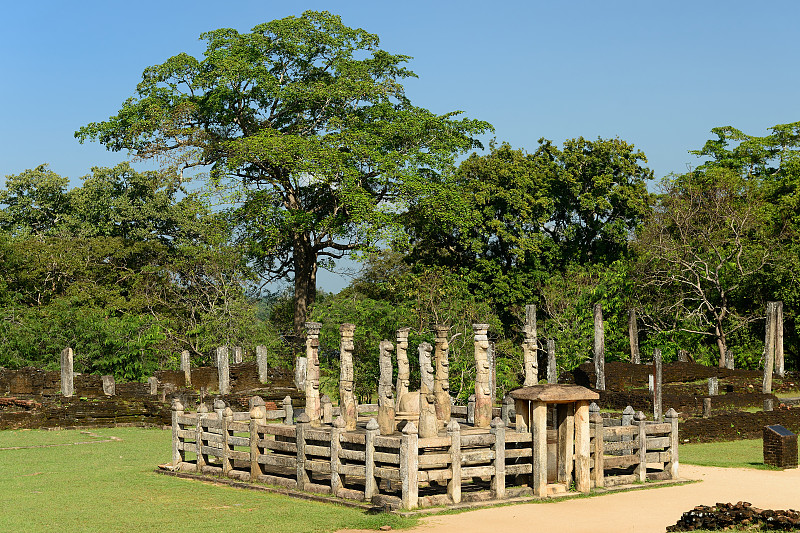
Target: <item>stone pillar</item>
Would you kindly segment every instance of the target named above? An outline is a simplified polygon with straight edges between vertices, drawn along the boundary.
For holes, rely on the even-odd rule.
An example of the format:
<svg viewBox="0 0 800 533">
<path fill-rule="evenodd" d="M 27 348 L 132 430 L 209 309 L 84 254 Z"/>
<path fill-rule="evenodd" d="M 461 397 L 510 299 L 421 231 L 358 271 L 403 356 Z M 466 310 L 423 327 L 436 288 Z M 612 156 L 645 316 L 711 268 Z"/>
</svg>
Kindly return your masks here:
<svg viewBox="0 0 800 533">
<path fill-rule="evenodd" d="M 152 377 L 148 378 L 149 390 L 150 395 L 154 396 L 157 395 L 158 389 L 158 379 L 154 376 L 150 376 Z"/>
<path fill-rule="evenodd" d="M 261 449 L 258 443 L 260 426 L 265 426 L 267 422 L 264 400 L 258 396 L 254 396 L 250 402 L 251 406 L 250 413 L 250 481 L 254 482 L 258 481 L 260 476 L 264 473 L 259 458 L 261 454 Z"/>
<path fill-rule="evenodd" d="M 224 411 L 226 407 L 224 400 L 220 399 L 216 399 L 213 403 L 213 409 L 215 413 L 218 420 L 222 420 Z"/>
<path fill-rule="evenodd" d="M 389 340 L 382 340 L 379 345 L 379 365 L 380 373 L 378 389 L 378 418 L 377 423 L 379 427 L 381 435 L 389 435 L 395 432 L 395 405 L 392 387 L 392 369 L 391 352 L 395 349 Z"/>
<path fill-rule="evenodd" d="M 717 376 L 713 376 L 708 378 L 708 393 L 710 396 L 714 396 L 718 395 L 719 385 Z"/>
<path fill-rule="evenodd" d="M 670 475 L 670 479 L 678 479 L 679 461 L 679 440 L 678 417 L 678 413 L 672 408 L 670 408 L 665 415 L 666 421 L 671 424 L 670 439 L 670 460 L 667 464 L 665 470 L 669 471 Z"/>
<path fill-rule="evenodd" d="M 765 398 L 763 402 L 763 411 L 767 412 L 772 411 L 773 411 L 774 407 L 774 402 L 772 398 Z"/>
<path fill-rule="evenodd" d="M 72 397 L 74 394 L 74 372 L 73 368 L 74 362 L 74 354 L 72 348 L 68 347 L 61 351 L 61 392 L 64 397 Z"/>
<path fill-rule="evenodd" d="M 184 407 L 180 401 L 177 398 L 172 401 L 171 409 L 172 413 L 172 462 L 173 468 L 178 469 L 185 458 L 185 453 L 184 448 L 181 444 L 181 440 L 179 437 L 179 432 L 182 428 L 182 426 L 179 422 L 179 417 L 184 416 Z"/>
<path fill-rule="evenodd" d="M 438 422 L 436 418 L 435 405 L 434 382 L 434 370 L 431 363 L 431 352 L 433 348 L 429 343 L 424 342 L 418 347 L 421 379 L 419 398 L 420 405 L 419 422 L 419 437 L 422 438 L 434 437 L 438 435 Z"/>
<path fill-rule="evenodd" d="M 305 446 L 305 434 L 310 425 L 311 420 L 305 412 L 297 416 L 296 433 L 296 448 L 297 452 L 296 459 L 296 481 L 298 490 L 304 490 L 306 485 L 310 482 L 305 463 L 306 459 Z"/>
<path fill-rule="evenodd" d="M 547 380 L 549 384 L 556 384 L 558 381 L 558 371 L 555 350 L 555 344 L 554 339 L 550 338 L 547 342 L 548 359 L 547 372 Z"/>
<path fill-rule="evenodd" d="M 525 323 L 523 329 L 524 338 L 523 345 L 523 357 L 524 379 L 523 386 L 532 386 L 538 384 L 538 343 L 537 336 L 536 305 L 526 305 L 525 312 Z"/>
<path fill-rule="evenodd" d="M 190 352 L 187 350 L 183 350 L 181 353 L 181 369 L 184 373 L 185 385 L 187 387 L 191 387 L 191 373 Z"/>
<path fill-rule="evenodd" d="M 296 388 L 300 391 L 306 391 L 306 379 L 308 370 L 307 365 L 307 357 L 303 356 L 296 357 L 295 364 L 294 381 Z"/>
<path fill-rule="evenodd" d="M 449 393 L 449 344 L 448 340 L 449 332 L 449 327 L 439 325 L 435 327 L 435 378 L 434 385 L 435 407 L 436 415 L 440 425 L 446 426 L 449 423 L 451 415 L 451 401 Z"/>
<path fill-rule="evenodd" d="M 593 313 L 594 317 L 594 363 L 596 375 L 596 383 L 595 385 L 597 390 L 605 390 L 605 378 L 604 367 L 605 355 L 604 332 L 603 317 L 601 304 L 598 303 L 594 305 Z"/>
<path fill-rule="evenodd" d="M 233 350 L 233 364 L 241 364 L 243 361 L 243 350 L 241 346 L 234 346 L 232 352 Z"/>
<path fill-rule="evenodd" d="M 268 380 L 268 369 L 267 350 L 266 346 L 262 345 L 258 345 L 255 350 L 257 366 L 258 368 L 259 380 L 262 384 L 266 384 Z"/>
<path fill-rule="evenodd" d="M 735 362 L 734 355 L 731 349 L 729 347 L 727 350 L 726 348 L 725 361 L 725 368 L 733 370 L 735 367 Z"/>
<path fill-rule="evenodd" d="M 203 447 L 207 445 L 208 441 L 203 436 L 204 422 L 208 415 L 208 408 L 205 403 L 201 402 L 197 409 L 197 423 L 195 429 L 196 452 L 197 456 L 196 465 L 196 471 L 201 474 L 208 461 L 208 454 L 203 452 Z"/>
<path fill-rule="evenodd" d="M 322 416 L 322 422 L 325 424 L 332 424 L 333 420 L 333 409 L 332 402 L 328 395 L 322 395 L 320 399 Z"/>
<path fill-rule="evenodd" d="M 662 420 L 662 355 L 660 349 L 656 348 L 654 351 L 654 360 L 653 360 L 655 380 L 654 395 L 654 420 L 661 422 Z"/>
<path fill-rule="evenodd" d="M 621 419 L 621 426 L 631 426 L 634 419 L 635 412 L 632 406 L 628 405 L 623 412 Z M 626 442 L 632 441 L 632 437 L 629 435 L 623 435 L 620 440 Z M 631 452 L 631 448 L 627 448 L 622 452 L 629 455 Z"/>
<path fill-rule="evenodd" d="M 223 438 L 221 460 L 222 464 L 223 476 L 227 476 L 233 468 L 233 453 L 235 450 L 235 446 L 233 443 L 234 432 L 229 428 L 233 422 L 233 412 L 230 407 L 226 407 L 222 413 L 222 434 Z"/>
<path fill-rule="evenodd" d="M 216 358 L 218 373 L 219 393 L 225 395 L 230 393 L 230 382 L 229 359 L 229 350 L 227 346 L 221 346 L 216 349 Z"/>
<path fill-rule="evenodd" d="M 474 336 L 474 353 L 476 365 L 475 396 L 475 427 L 486 428 L 490 427 L 492 416 L 492 412 L 489 363 L 488 364 L 487 351 L 489 346 L 488 335 L 489 324 L 473 324 Z"/>
<path fill-rule="evenodd" d="M 319 348 L 319 336 L 321 324 L 317 322 L 305 322 L 306 334 L 306 352 L 307 368 L 305 384 L 305 394 L 306 398 L 305 411 L 309 418 L 309 423 L 314 426 L 321 426 L 321 419 L 322 415 L 320 393 L 319 389 L 320 383 L 320 370 L 318 354 Z"/>
<path fill-rule="evenodd" d="M 638 432 L 637 441 L 639 448 L 638 452 L 639 456 L 639 462 L 634 471 L 634 475 L 638 477 L 637 481 L 642 482 L 646 481 L 647 470 L 646 453 L 647 448 L 646 441 L 646 418 L 642 411 L 638 411 L 635 416 L 634 421 L 638 428 Z"/>
<path fill-rule="evenodd" d="M 590 444 L 589 405 L 587 401 L 576 401 L 575 416 L 575 475 L 576 487 L 579 492 L 590 492 Z"/>
<path fill-rule="evenodd" d="M 547 407 L 545 402 L 531 402 L 531 412 L 530 427 L 532 435 L 532 487 L 534 496 L 543 497 L 547 495 L 547 473 L 548 469 L 547 436 Z"/>
<path fill-rule="evenodd" d="M 110 396 L 115 396 L 115 381 L 114 376 L 110 375 L 101 376 L 103 391 L 105 395 Z"/>
<path fill-rule="evenodd" d="M 339 392 L 339 402 L 341 415 L 345 421 L 345 431 L 352 431 L 356 429 L 357 417 L 357 407 L 354 392 L 354 367 L 353 363 L 354 337 L 355 324 L 345 323 L 340 326 L 340 369 Z"/>
<path fill-rule="evenodd" d="M 345 424 L 344 420 L 340 415 L 334 420 L 331 432 L 331 484 L 331 492 L 334 496 L 338 496 L 339 490 L 343 488 L 343 484 L 339 468 L 341 464 L 340 456 L 341 444 L 341 437 Z"/>
<path fill-rule="evenodd" d="M 408 510 L 418 508 L 418 492 L 419 488 L 418 475 L 418 434 L 416 426 L 412 422 L 408 422 L 403 429 L 400 448 L 400 465 L 401 493 L 401 504 L 402 508 Z"/>
<path fill-rule="evenodd" d="M 677 353 L 679 362 L 688 362 L 688 353 L 687 351 L 683 349 L 679 349 Z"/>
<path fill-rule="evenodd" d="M 410 380 L 410 366 L 407 353 L 410 328 L 406 327 L 397 330 L 396 337 L 396 341 L 397 363 L 398 369 L 396 387 L 396 409 L 399 409 L 400 402 L 403 396 L 409 392 Z"/>
<path fill-rule="evenodd" d="M 467 406 L 467 424 L 474 425 L 475 421 L 475 395 L 473 394 L 468 397 Z"/>
<path fill-rule="evenodd" d="M 776 301 L 774 304 L 774 309 L 775 339 L 774 343 L 775 363 L 775 371 L 780 377 L 784 377 L 785 373 L 784 362 L 784 352 L 783 339 L 784 335 L 783 328 L 783 301 Z"/>
<path fill-rule="evenodd" d="M 764 366 L 762 388 L 762 393 L 767 394 L 772 393 L 772 383 L 774 368 L 774 340 L 775 336 L 774 309 L 774 302 L 767 302 L 765 329 L 765 344 L 763 360 Z"/>
<path fill-rule="evenodd" d="M 514 399 L 510 396 L 506 396 L 503 401 L 501 408 L 501 418 L 507 428 L 510 424 L 511 420 L 511 411 L 514 405 Z"/>
<path fill-rule="evenodd" d="M 495 353 L 495 346 L 493 342 L 490 342 L 487 352 L 487 359 L 489 364 L 490 376 L 490 389 L 491 395 L 490 402 L 493 407 L 495 405 L 496 397 L 496 376 Z"/>
<path fill-rule="evenodd" d="M 712 401 L 711 398 L 704 398 L 703 401 L 703 410 L 702 417 L 705 418 L 709 418 L 711 414 L 712 405 Z"/>
<path fill-rule="evenodd" d="M 372 497 L 378 494 L 378 486 L 375 474 L 375 438 L 379 431 L 379 424 L 374 418 L 370 418 L 366 425 L 365 446 L 365 487 L 364 498 L 367 502 L 371 501 Z"/>
<path fill-rule="evenodd" d="M 454 504 L 461 503 L 461 449 L 460 426 L 456 420 L 451 420 L 447 427 L 447 433 L 450 438 L 451 443 L 449 451 L 451 460 L 451 477 L 448 483 L 447 488 L 448 495 Z"/>
<path fill-rule="evenodd" d="M 600 488 L 604 487 L 604 422 L 603 418 L 600 414 L 599 409 L 590 415 L 590 422 L 595 434 L 594 447 L 593 451 L 594 459 L 594 479 L 596 488 Z"/>
<path fill-rule="evenodd" d="M 631 354 L 631 363 L 636 364 L 640 364 L 640 353 L 639 346 L 638 327 L 635 307 L 629 310 L 629 339 Z"/>
<path fill-rule="evenodd" d="M 292 398 L 288 395 L 283 399 L 284 419 L 284 424 L 289 425 L 294 425 L 294 415 L 292 403 Z"/>
<path fill-rule="evenodd" d="M 491 488 L 495 499 L 504 499 L 506 496 L 506 489 L 505 480 L 506 476 L 505 461 L 505 435 L 506 427 L 502 420 L 498 416 L 492 420 L 490 432 L 495 436 L 493 449 L 494 453 L 494 472 L 491 483 Z"/>
</svg>

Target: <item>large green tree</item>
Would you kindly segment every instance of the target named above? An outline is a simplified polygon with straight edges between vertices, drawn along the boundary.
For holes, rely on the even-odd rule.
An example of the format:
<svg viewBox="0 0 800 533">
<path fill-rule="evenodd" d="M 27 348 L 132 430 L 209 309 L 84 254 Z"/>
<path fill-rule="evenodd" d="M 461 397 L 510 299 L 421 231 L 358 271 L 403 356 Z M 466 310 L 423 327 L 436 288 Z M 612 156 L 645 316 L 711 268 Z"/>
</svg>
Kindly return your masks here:
<svg viewBox="0 0 800 533">
<path fill-rule="evenodd" d="M 249 244 L 255 260 L 267 279 L 293 278 L 295 303 L 294 330 L 299 335 L 316 293 L 316 269 L 355 250 L 368 249 L 396 226 L 396 218 L 411 198 L 436 186 L 439 175 L 449 169 L 457 154 L 479 145 L 473 136 L 489 129 L 488 123 L 457 118 L 458 112 L 439 115 L 410 103 L 400 81 L 415 75 L 404 66 L 410 57 L 380 50 L 378 36 L 342 25 L 341 18 L 326 12 L 306 11 L 301 17 L 289 17 L 258 25 L 248 34 L 224 28 L 201 35 L 208 45 L 202 60 L 183 53 L 145 70 L 135 97 L 126 101 L 116 115 L 103 122 L 89 124 L 75 133 L 79 140 L 96 139 L 112 150 L 129 150 L 138 157 L 166 159 L 178 168 L 208 167 L 213 184 L 238 191 L 238 212 L 242 239 Z"/>
</svg>

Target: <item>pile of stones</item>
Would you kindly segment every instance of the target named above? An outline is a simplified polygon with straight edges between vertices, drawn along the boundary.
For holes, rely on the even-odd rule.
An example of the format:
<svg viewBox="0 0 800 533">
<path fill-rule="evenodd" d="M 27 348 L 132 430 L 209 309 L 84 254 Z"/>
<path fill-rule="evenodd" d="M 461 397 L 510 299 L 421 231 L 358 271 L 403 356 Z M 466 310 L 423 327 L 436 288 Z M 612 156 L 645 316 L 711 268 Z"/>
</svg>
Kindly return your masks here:
<svg viewBox="0 0 800 533">
<path fill-rule="evenodd" d="M 680 532 L 684 531 L 737 529 L 741 528 L 786 531 L 794 531 L 800 528 L 800 512 L 793 510 L 766 510 L 753 507 L 750 503 L 741 501 L 735 504 L 731 503 L 718 503 L 714 506 L 697 506 L 693 509 L 683 514 L 681 518 L 675 525 L 667 527 L 666 532 Z"/>
</svg>

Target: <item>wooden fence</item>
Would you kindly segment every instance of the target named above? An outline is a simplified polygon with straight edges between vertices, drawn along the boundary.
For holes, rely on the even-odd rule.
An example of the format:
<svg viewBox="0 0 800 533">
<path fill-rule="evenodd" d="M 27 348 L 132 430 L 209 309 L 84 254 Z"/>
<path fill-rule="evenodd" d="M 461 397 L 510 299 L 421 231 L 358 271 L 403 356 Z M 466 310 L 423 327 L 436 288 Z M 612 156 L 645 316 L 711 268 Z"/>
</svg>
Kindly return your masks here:
<svg viewBox="0 0 800 533">
<path fill-rule="evenodd" d="M 439 437 L 419 438 L 414 423 L 408 423 L 401 434 L 381 436 L 374 417 L 354 431 L 344 431 L 342 419 L 314 428 L 305 412 L 296 416 L 288 397 L 282 409 L 268 411 L 254 398 L 250 412 L 235 412 L 218 402 L 210 413 L 202 405 L 196 413 L 186 413 L 178 400 L 173 403 L 173 465 L 176 469 L 224 476 L 244 481 L 253 481 L 405 509 L 470 501 L 494 500 L 531 495 L 532 453 L 531 432 L 518 433 L 497 417 L 489 430 L 463 425 L 453 420 Z M 591 417 L 591 454 L 590 461 L 592 486 L 601 487 L 654 479 L 676 479 L 678 474 L 677 437 L 677 413 L 670 409 L 666 423 L 647 422 L 642 414 L 616 420 L 604 419 L 595 411 Z"/>
</svg>

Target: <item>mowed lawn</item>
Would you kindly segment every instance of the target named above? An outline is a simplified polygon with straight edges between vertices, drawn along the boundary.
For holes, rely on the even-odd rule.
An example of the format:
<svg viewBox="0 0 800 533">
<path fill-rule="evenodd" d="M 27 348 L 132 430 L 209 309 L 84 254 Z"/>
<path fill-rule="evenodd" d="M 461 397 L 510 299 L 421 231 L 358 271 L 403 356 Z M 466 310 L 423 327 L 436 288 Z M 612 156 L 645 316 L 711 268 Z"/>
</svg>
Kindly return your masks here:
<svg viewBox="0 0 800 533">
<path fill-rule="evenodd" d="M 359 510 L 199 482 L 179 479 L 154 473 L 157 464 L 169 462 L 171 455 L 171 431 L 142 428 L 104 428 L 85 431 L 68 430 L 56 431 L 30 430 L 0 431 L 0 531 L 5 532 L 137 532 L 141 531 L 170 532 L 202 531 L 207 532 L 321 532 L 347 528 L 377 529 L 384 524 L 396 529 L 413 525 L 415 521 L 391 515 L 367 515 Z"/>
<path fill-rule="evenodd" d="M 775 468 L 765 465 L 763 461 L 763 441 L 759 439 L 751 439 L 714 443 L 696 443 L 679 445 L 679 459 L 681 463 L 693 464 L 705 466 L 769 469 Z"/>
</svg>

